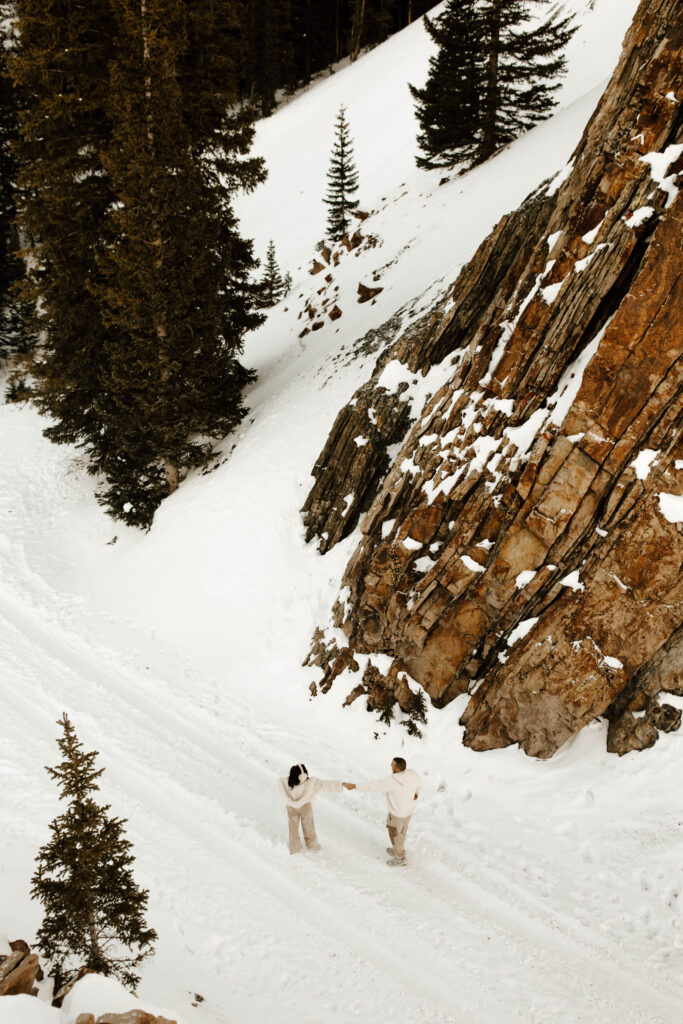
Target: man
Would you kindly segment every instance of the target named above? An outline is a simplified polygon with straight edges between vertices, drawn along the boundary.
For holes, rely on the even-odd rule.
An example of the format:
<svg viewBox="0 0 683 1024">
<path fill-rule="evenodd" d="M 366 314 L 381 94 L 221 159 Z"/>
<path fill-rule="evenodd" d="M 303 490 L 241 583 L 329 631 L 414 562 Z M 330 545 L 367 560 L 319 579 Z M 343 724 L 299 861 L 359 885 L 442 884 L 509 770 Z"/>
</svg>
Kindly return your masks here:
<svg viewBox="0 0 683 1024">
<path fill-rule="evenodd" d="M 387 824 L 391 845 L 386 851 L 392 855 L 386 863 L 390 866 L 406 866 L 405 839 L 421 786 L 421 780 L 415 771 L 407 768 L 405 759 L 396 756 L 391 763 L 392 775 L 386 778 L 360 784 L 344 783 L 345 789 L 357 789 L 361 791 L 385 792 L 388 807 Z"/>
</svg>

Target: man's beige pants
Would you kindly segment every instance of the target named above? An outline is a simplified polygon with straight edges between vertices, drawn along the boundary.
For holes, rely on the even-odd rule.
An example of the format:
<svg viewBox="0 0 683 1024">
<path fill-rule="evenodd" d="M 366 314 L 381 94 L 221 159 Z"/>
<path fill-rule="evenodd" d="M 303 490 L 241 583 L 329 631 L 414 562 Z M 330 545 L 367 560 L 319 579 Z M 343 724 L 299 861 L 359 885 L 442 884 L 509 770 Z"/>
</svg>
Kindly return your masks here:
<svg viewBox="0 0 683 1024">
<path fill-rule="evenodd" d="M 411 817 L 402 818 L 394 816 L 390 811 L 387 816 L 387 828 L 393 850 L 395 855 L 398 860 L 405 860 L 406 856 L 405 847 L 406 836 Z"/>
<path fill-rule="evenodd" d="M 299 852 L 302 848 L 299 832 L 299 822 L 300 820 L 306 846 L 310 849 L 315 849 L 319 847 L 315 829 L 312 805 L 310 801 L 299 808 L 287 806 L 289 829 L 289 845 L 290 853 Z"/>
</svg>

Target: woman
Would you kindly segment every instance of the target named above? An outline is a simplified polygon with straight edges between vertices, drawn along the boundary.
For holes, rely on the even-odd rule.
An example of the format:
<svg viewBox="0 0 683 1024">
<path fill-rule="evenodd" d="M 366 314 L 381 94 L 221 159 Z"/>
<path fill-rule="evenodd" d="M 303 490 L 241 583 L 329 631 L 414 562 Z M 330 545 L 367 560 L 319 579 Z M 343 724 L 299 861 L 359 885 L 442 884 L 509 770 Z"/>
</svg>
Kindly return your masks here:
<svg viewBox="0 0 683 1024">
<path fill-rule="evenodd" d="M 311 800 L 320 792 L 332 792 L 341 793 L 343 786 L 342 782 L 309 777 L 305 765 L 298 764 L 291 767 L 289 777 L 278 779 L 278 787 L 286 805 L 289 827 L 289 842 L 290 854 L 300 852 L 302 847 L 299 831 L 300 820 L 306 846 L 309 850 L 319 850 L 320 846 L 316 834 Z"/>
</svg>

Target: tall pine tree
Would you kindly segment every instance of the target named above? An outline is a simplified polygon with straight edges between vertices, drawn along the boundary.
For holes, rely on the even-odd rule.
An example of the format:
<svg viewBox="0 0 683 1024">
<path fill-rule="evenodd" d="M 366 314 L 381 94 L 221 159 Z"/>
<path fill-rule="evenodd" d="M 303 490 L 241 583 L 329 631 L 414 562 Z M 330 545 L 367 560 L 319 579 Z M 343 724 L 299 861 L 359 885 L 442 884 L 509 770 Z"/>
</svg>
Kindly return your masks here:
<svg viewBox="0 0 683 1024">
<path fill-rule="evenodd" d="M 86 967 L 96 972 L 116 977 L 133 990 L 139 980 L 136 969 L 152 952 L 157 933 L 144 922 L 149 894 L 134 882 L 132 844 L 125 837 L 124 820 L 110 816 L 110 805 L 99 805 L 91 794 L 99 790 L 98 781 L 104 770 L 95 768 L 96 752 L 85 753 L 68 717 L 65 713 L 60 721 L 62 735 L 57 741 L 63 760 L 55 767 L 46 769 L 59 786 L 60 799 L 68 801 L 67 809 L 50 823 L 51 838 L 39 851 L 32 883 L 32 896 L 43 904 L 45 915 L 37 936 L 38 946 L 50 965 L 57 987 L 78 968 Z"/>
<path fill-rule="evenodd" d="M 556 103 L 553 96 L 566 65 L 563 51 L 575 31 L 571 16 L 563 16 L 561 7 L 552 6 L 545 19 L 532 21 L 537 9 L 548 4 L 550 0 L 449 0 L 442 14 L 432 22 L 425 17 L 428 30 L 439 46 L 439 51 L 431 60 L 428 81 L 423 89 L 411 89 L 416 102 L 416 115 L 422 131 L 417 141 L 424 155 L 417 158 L 418 165 L 424 167 L 467 165 L 482 162 L 525 130 L 549 116 Z"/>
<path fill-rule="evenodd" d="M 95 290 L 99 281 L 98 254 L 107 244 L 105 214 L 112 202 L 108 180 L 102 169 L 100 154 L 109 139 L 110 129 L 106 112 L 108 64 L 111 58 L 114 27 L 108 0 L 90 0 L 84 4 L 66 4 L 61 0 L 17 0 L 19 45 L 9 64 L 19 95 L 19 139 L 16 151 L 19 168 L 21 227 L 30 267 L 22 294 L 27 307 L 35 311 L 32 333 L 43 338 L 31 367 L 32 394 L 39 408 L 54 420 L 44 433 L 53 441 L 83 443 L 100 432 L 101 422 L 97 410 L 106 334 Z"/>
<path fill-rule="evenodd" d="M 418 136 L 418 145 L 425 155 L 417 157 L 417 165 L 422 168 L 450 167 L 458 163 L 472 162 L 481 145 L 482 87 L 485 70 L 485 56 L 481 49 L 484 26 L 480 0 L 449 0 L 442 14 L 432 22 L 425 14 L 424 25 L 438 48 L 436 54 L 430 58 L 428 81 L 422 89 L 408 86 L 416 102 L 416 116 L 423 131 Z"/>
<path fill-rule="evenodd" d="M 23 264 L 16 254 L 19 248 L 19 239 L 17 229 L 16 187 L 17 169 L 13 148 L 17 140 L 17 105 L 16 92 L 9 76 L 9 56 L 16 44 L 14 24 L 15 14 L 14 4 L 5 0 L 0 0 L 0 357 L 22 348 L 21 325 L 21 308 L 14 290 L 15 283 L 23 276 Z"/>
<path fill-rule="evenodd" d="M 324 201 L 329 208 L 327 224 L 328 237 L 334 241 L 340 240 L 347 232 L 351 222 L 351 215 L 358 206 L 358 200 L 353 198 L 358 189 L 358 174 L 354 163 L 352 142 L 345 114 L 345 108 L 341 106 L 338 114 L 335 129 L 335 139 L 327 178 L 328 184 L 328 191 Z"/>
<path fill-rule="evenodd" d="M 249 280 L 254 263 L 251 244 L 240 236 L 230 200 L 239 189 L 252 189 L 264 176 L 262 161 L 249 156 L 253 135 L 251 113 L 235 109 L 243 0 L 192 0 L 91 0 L 86 4 L 66 4 L 61 0 L 18 0 L 21 45 L 12 67 L 22 100 L 19 156 L 24 230 L 31 241 L 31 273 L 24 295 L 36 310 L 35 329 L 44 339 L 31 368 L 35 401 L 55 422 L 44 432 L 54 441 L 75 443 L 85 448 L 91 473 L 103 475 L 108 483 L 98 497 L 111 514 L 132 525 L 149 526 L 159 502 L 176 488 L 185 470 L 206 464 L 212 458 L 213 440 L 229 432 L 244 415 L 240 392 L 251 375 L 238 362 L 244 333 L 261 322 L 254 310 L 257 288 Z"/>
<path fill-rule="evenodd" d="M 240 237 L 230 201 L 238 188 L 251 189 L 265 177 L 261 160 L 247 156 L 254 135 L 249 116 L 230 114 L 237 71 L 231 61 L 239 5 L 200 0 L 111 0 L 116 16 L 118 48 L 111 66 L 109 106 L 113 140 L 102 159 L 117 202 L 109 213 L 112 242 L 99 264 L 104 283 L 97 293 L 107 325 L 108 368 L 97 404 L 103 429 L 89 442 L 93 467 L 106 476 L 109 486 L 99 498 L 110 512 L 132 525 L 148 526 L 162 498 L 175 490 L 187 469 L 206 465 L 213 457 L 213 440 L 231 431 L 245 415 L 240 393 L 251 376 L 238 362 L 245 332 L 262 322 L 254 311 L 257 289 L 248 279 L 255 262 L 251 244 Z"/>
</svg>

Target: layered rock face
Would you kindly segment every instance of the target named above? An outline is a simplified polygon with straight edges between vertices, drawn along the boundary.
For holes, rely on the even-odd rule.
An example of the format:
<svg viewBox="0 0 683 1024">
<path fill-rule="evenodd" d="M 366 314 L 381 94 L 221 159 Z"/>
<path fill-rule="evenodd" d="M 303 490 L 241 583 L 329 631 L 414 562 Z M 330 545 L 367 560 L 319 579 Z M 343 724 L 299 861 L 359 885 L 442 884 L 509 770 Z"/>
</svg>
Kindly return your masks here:
<svg viewBox="0 0 683 1024">
<path fill-rule="evenodd" d="M 621 752 L 653 743 L 660 729 L 676 728 L 681 716 L 658 705 L 660 691 L 683 693 L 683 401 L 683 193 L 676 187 L 683 182 L 683 24 L 679 0 L 643 0 L 625 41 L 621 61 L 566 171 L 496 226 L 435 312 L 382 354 L 371 379 L 340 414 L 315 469 L 316 483 L 305 506 L 307 529 L 325 551 L 362 519 L 362 539 L 345 572 L 332 629 L 317 634 L 310 660 L 323 668 L 323 690 L 339 676 L 355 696 L 366 693 L 370 708 L 411 707 L 421 686 L 438 708 L 467 691 L 464 743 L 479 751 L 518 742 L 528 754 L 547 758 L 584 725 L 602 715 L 610 719 L 609 748 Z M 436 392 L 421 409 L 415 399 L 425 373 Z M 403 444 L 391 465 L 389 445 Z"/>
</svg>

